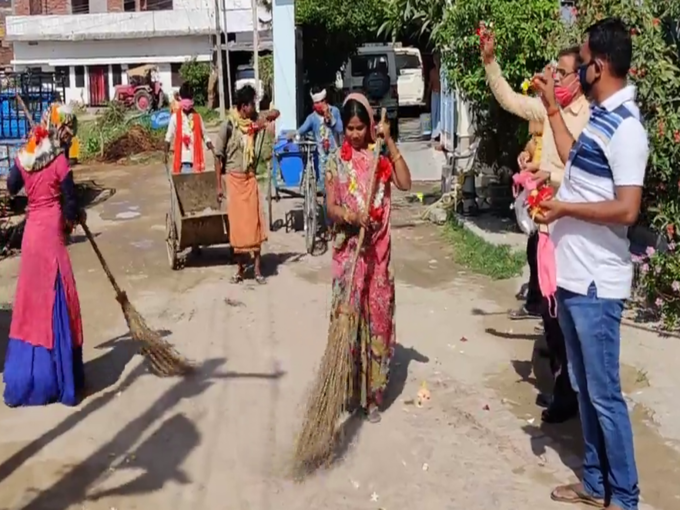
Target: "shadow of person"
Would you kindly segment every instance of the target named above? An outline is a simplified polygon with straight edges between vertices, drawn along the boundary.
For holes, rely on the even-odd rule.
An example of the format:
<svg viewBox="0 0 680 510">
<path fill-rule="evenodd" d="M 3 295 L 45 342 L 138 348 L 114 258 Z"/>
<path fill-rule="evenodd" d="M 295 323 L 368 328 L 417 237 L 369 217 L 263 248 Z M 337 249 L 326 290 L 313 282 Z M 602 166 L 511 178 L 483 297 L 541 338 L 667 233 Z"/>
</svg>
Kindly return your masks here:
<svg viewBox="0 0 680 510">
<path fill-rule="evenodd" d="M 296 263 L 304 257 L 304 253 L 282 252 L 284 253 L 263 253 L 261 261 L 261 269 L 263 276 L 268 277 L 274 276 L 278 274 L 279 266 L 290 263 Z"/>
<path fill-rule="evenodd" d="M 143 470 L 142 474 L 133 480 L 121 486 L 95 493 L 87 498 L 91 500 L 97 500 L 111 495 L 125 496 L 148 493 L 162 489 L 167 482 L 173 481 L 185 485 L 192 482 L 181 468 L 182 464 L 189 455 L 200 443 L 200 434 L 195 424 L 182 414 L 176 414 L 167 420 L 130 455 L 123 464 L 116 468 L 117 471 L 132 469 Z"/>
<path fill-rule="evenodd" d="M 412 347 L 405 347 L 400 344 L 396 344 L 393 357 L 390 364 L 390 373 L 388 385 L 383 402 L 381 407 L 383 411 L 389 409 L 400 396 L 403 392 L 408 378 L 408 369 L 411 362 L 414 361 L 421 363 L 427 363 L 430 361 L 428 357 L 420 353 Z"/>
<path fill-rule="evenodd" d="M 116 384 L 120 378 L 127 365 L 141 349 L 140 343 L 132 339 L 128 332 L 99 345 L 94 349 L 99 350 L 109 349 L 108 351 L 94 359 L 85 362 L 85 389 L 82 395 L 83 400 L 90 397 Z M 157 331 L 161 337 L 165 337 L 172 333 L 168 330 Z"/>
<path fill-rule="evenodd" d="M 543 422 L 538 425 L 526 425 L 521 428 L 529 436 L 532 452 L 538 457 L 545 455 L 548 448 L 552 449 L 557 453 L 564 465 L 572 469 L 576 476 L 580 476 L 581 460 L 583 453 L 583 443 L 580 422 L 577 418 L 558 424 L 547 424 Z M 534 349 L 531 361 L 523 360 L 511 360 L 512 365 L 522 382 L 527 382 L 536 388 L 540 394 L 551 394 L 554 386 L 554 380 L 548 363 L 538 350 Z"/>
<path fill-rule="evenodd" d="M 127 423 L 107 442 L 103 444 L 87 458 L 77 464 L 65 467 L 63 476 L 50 487 L 43 490 L 35 489 L 29 490 L 36 496 L 21 510 L 43 510 L 47 508 L 67 508 L 86 499 L 89 490 L 106 473 L 110 471 L 113 463 L 120 462 L 123 454 L 111 456 L 111 452 L 125 452 L 132 448 L 150 426 L 184 400 L 194 398 L 203 393 L 218 379 L 247 378 L 256 378 L 273 380 L 283 377 L 285 373 L 279 370 L 269 373 L 254 373 L 224 372 L 220 370 L 226 361 L 223 357 L 204 361 L 190 376 L 176 379 L 176 383 L 165 391 L 153 404 L 135 418 Z M 166 482 L 158 476 L 154 483 L 161 486 Z M 176 474 L 176 469 L 165 473 Z M 184 445 L 186 449 L 191 442 Z"/>
</svg>

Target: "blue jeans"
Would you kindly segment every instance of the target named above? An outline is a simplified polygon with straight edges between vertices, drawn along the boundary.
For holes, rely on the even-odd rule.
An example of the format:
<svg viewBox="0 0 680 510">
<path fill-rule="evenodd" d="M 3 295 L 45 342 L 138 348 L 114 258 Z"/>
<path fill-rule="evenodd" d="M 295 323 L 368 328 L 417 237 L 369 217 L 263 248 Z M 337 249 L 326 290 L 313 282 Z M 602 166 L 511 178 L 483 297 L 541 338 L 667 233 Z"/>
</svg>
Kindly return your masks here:
<svg viewBox="0 0 680 510">
<path fill-rule="evenodd" d="M 180 173 L 185 174 L 189 174 L 193 172 L 193 163 L 185 162 L 183 162 L 181 166 Z"/>
<path fill-rule="evenodd" d="M 639 499 L 638 475 L 635 461 L 632 428 L 627 406 L 622 394 L 620 379 L 620 329 L 624 300 L 598 298 L 596 285 L 592 282 L 585 297 L 558 287 L 557 296 L 559 322 L 565 338 L 570 382 L 577 393 L 585 448 L 583 464 L 583 484 L 586 492 L 595 498 L 611 497 L 611 504 L 620 506 L 623 510 L 637 510 Z"/>
</svg>

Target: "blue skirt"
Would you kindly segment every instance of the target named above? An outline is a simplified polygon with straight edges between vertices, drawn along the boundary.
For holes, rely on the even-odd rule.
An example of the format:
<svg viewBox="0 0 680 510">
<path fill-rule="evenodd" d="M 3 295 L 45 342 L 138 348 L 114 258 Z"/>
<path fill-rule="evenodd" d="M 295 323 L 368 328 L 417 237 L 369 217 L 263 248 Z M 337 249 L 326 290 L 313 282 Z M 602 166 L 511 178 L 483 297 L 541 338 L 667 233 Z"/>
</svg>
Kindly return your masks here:
<svg viewBox="0 0 680 510">
<path fill-rule="evenodd" d="M 5 383 L 4 400 L 9 407 L 30 406 L 40 406 L 58 402 L 68 406 L 75 406 L 78 402 L 77 393 L 84 387 L 84 370 L 82 348 L 73 346 L 69 315 L 66 298 L 60 274 L 56 277 L 55 290 L 56 294 L 53 309 L 52 325 L 54 341 L 53 350 L 39 346 L 35 346 L 20 339 L 9 338 L 4 367 L 3 378 Z"/>
</svg>

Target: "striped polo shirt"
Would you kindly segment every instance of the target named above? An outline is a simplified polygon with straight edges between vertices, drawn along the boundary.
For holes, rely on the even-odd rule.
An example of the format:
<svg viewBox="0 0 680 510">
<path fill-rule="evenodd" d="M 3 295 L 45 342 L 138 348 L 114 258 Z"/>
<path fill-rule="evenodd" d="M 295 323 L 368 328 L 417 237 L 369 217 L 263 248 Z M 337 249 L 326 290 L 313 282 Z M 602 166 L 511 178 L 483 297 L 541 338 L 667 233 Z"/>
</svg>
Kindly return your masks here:
<svg viewBox="0 0 680 510">
<path fill-rule="evenodd" d="M 571 151 L 565 170 L 565 176 L 556 198 L 564 202 L 585 203 L 609 201 L 614 200 L 618 186 L 643 186 L 646 166 L 649 153 L 647 134 L 640 120 L 640 113 L 635 101 L 635 87 L 628 86 L 611 96 L 599 106 L 591 106 L 590 119 Z M 626 226 L 593 224 L 570 217 L 564 217 L 555 222 L 551 234 L 556 250 L 557 283 L 559 287 L 586 296 L 591 283 L 596 283 L 598 298 L 627 299 L 630 295 L 633 271 Z"/>
</svg>

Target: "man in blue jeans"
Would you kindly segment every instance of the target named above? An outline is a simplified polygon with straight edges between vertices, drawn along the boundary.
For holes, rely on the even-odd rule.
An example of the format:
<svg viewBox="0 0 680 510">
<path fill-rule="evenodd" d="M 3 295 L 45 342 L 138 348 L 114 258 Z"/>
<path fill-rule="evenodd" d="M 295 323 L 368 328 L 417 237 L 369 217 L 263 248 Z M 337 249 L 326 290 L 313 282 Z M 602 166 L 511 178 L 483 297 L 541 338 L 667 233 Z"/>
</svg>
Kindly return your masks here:
<svg viewBox="0 0 680 510">
<path fill-rule="evenodd" d="M 578 140 L 574 140 L 563 120 L 555 98 L 553 75 L 548 68 L 537 83 L 545 103 L 559 154 L 566 165 L 564 180 L 555 200 L 542 203 L 545 211 L 537 220 L 552 227 L 551 235 L 556 248 L 557 294 L 559 321 L 565 337 L 570 380 L 578 396 L 585 447 L 582 483 L 559 486 L 552 493 L 553 500 L 571 503 L 582 503 L 610 510 L 638 510 L 639 492 L 631 424 L 626 403 L 622 395 L 619 363 L 621 318 L 625 300 L 630 296 L 633 272 L 626 227 L 635 223 L 638 216 L 649 150 L 646 131 L 641 123 L 639 110 L 635 102 L 635 88 L 627 83 L 632 54 L 631 32 L 620 19 L 609 18 L 600 21 L 589 28 L 580 52 L 583 63 L 579 70 L 580 84 L 592 103 L 590 120 Z"/>
</svg>

